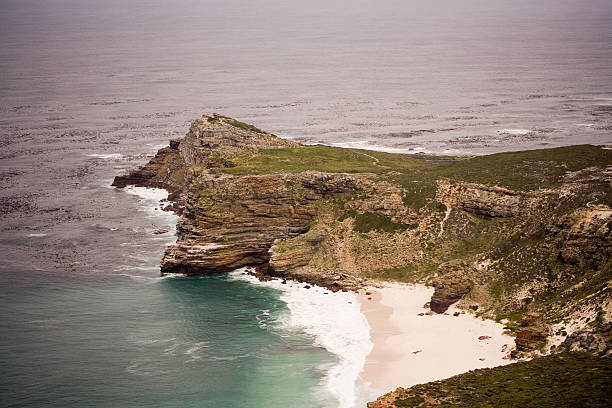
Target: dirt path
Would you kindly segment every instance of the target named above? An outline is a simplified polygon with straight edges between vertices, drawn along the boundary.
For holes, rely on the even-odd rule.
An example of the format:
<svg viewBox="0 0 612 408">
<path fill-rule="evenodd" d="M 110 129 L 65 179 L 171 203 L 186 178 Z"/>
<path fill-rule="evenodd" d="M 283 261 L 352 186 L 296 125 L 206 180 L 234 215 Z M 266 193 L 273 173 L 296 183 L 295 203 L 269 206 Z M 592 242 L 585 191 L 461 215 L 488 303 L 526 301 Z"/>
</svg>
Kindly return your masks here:
<svg viewBox="0 0 612 408">
<path fill-rule="evenodd" d="M 449 204 L 445 204 L 446 208 L 445 216 L 441 222 L 440 223 L 440 227 L 441 229 L 438 235 L 438 237 L 441 237 L 444 231 L 444 224 L 447 220 L 449 217 L 452 210 L 452 208 Z"/>
<path fill-rule="evenodd" d="M 372 159 L 374 165 L 380 166 L 379 161 L 381 161 L 377 158 L 368 154 L 361 152 L 359 152 L 359 153 Z"/>
</svg>

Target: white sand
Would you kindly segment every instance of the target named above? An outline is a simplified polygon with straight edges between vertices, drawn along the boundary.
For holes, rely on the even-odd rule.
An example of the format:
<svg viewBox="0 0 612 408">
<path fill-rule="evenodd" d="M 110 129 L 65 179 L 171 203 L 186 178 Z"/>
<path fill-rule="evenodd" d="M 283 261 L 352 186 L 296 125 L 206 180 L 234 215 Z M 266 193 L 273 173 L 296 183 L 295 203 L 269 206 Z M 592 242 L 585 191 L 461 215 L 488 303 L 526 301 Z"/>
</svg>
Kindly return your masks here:
<svg viewBox="0 0 612 408">
<path fill-rule="evenodd" d="M 503 325 L 490 321 L 481 320 L 469 313 L 463 313 L 456 317 L 452 314 L 460 310 L 453 306 L 443 315 L 418 315 L 430 311 L 423 305 L 431 299 L 433 288 L 418 285 L 385 284 L 383 288 L 368 288 L 372 295 L 359 294 L 361 309 L 371 326 L 371 338 L 374 346 L 365 363 L 361 376 L 370 386 L 375 394 L 379 395 L 390 391 L 400 386 L 407 387 L 417 384 L 447 378 L 473 369 L 503 365 L 511 362 L 508 357 L 514 345 L 513 337 L 503 334 Z M 479 336 L 489 336 L 490 338 L 479 340 Z"/>
</svg>

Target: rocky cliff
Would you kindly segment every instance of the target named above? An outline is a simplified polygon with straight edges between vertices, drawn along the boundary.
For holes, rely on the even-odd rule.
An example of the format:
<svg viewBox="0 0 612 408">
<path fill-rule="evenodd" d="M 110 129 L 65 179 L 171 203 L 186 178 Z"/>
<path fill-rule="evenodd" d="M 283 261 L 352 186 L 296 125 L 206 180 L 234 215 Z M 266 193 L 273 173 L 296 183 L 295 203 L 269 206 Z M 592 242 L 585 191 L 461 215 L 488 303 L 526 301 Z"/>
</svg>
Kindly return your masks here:
<svg viewBox="0 0 612 408">
<path fill-rule="evenodd" d="M 431 303 L 432 312 L 442 313 L 453 303 L 482 316 L 503 321 L 509 331 L 516 333 L 520 352 L 546 352 L 562 343 L 573 349 L 585 349 L 583 336 L 594 335 L 600 344 L 609 344 L 612 309 L 611 267 L 612 237 L 612 149 L 595 146 L 577 146 L 474 157 L 439 157 L 424 155 L 404 155 L 320 146 L 300 146 L 233 119 L 218 115 L 206 115 L 194 122 L 185 138 L 174 140 L 145 165 L 126 176 L 118 176 L 112 185 L 120 187 L 130 184 L 165 188 L 172 192 L 173 208 L 182 213 L 177 228 L 178 242 L 167 249 L 161 263 L 162 272 L 195 275 L 225 272 L 244 266 L 255 266 L 260 277 L 277 276 L 319 284 L 334 290 L 356 290 L 367 279 L 386 279 L 426 283 L 436 287 Z"/>
</svg>

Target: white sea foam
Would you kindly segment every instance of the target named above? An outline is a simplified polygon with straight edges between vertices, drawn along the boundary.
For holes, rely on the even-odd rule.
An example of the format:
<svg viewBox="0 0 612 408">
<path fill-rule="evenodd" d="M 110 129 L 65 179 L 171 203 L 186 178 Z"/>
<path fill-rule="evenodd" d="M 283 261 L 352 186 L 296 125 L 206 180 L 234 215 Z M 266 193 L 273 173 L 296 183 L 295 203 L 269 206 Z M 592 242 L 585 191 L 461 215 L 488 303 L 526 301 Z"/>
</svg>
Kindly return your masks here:
<svg viewBox="0 0 612 408">
<path fill-rule="evenodd" d="M 26 235 L 28 236 L 26 237 L 44 237 L 48 235 L 49 234 L 43 233 L 31 233 Z"/>
<path fill-rule="evenodd" d="M 173 244 L 176 240 L 175 232 L 178 216 L 172 212 L 162 210 L 162 200 L 167 200 L 168 196 L 168 192 L 163 189 L 142 187 L 128 186 L 122 190 L 140 198 L 140 203 L 144 208 L 150 217 L 163 221 L 164 226 L 170 234 L 166 233 L 162 236 L 153 237 L 153 239 L 167 241 L 167 244 Z"/>
<path fill-rule="evenodd" d="M 172 212 L 161 210 L 161 205 L 160 201 L 166 200 L 168 196 L 168 192 L 162 189 L 141 187 L 128 186 L 120 191 L 137 196 L 139 199 L 139 204 L 156 226 L 156 231 L 161 227 L 169 232 L 159 235 L 153 236 L 149 239 L 157 241 L 162 240 L 168 246 L 176 241 L 176 224 L 178 216 Z M 146 256 L 140 256 L 141 251 L 128 257 L 137 260 L 140 265 L 126 265 L 115 267 L 115 272 L 129 271 L 132 273 L 116 273 L 115 276 L 125 276 L 134 281 L 145 283 L 158 281 L 170 276 L 159 276 L 159 260 L 158 256 L 151 257 L 151 254 L 147 253 Z M 128 246 L 141 247 L 146 245 L 132 242 L 127 242 L 119 244 L 123 247 Z M 146 272 L 146 275 L 138 274 L 134 274 L 135 271 L 139 271 Z M 151 272 L 151 276 L 147 275 Z"/>
<path fill-rule="evenodd" d="M 88 154 L 87 156 L 89 157 L 101 159 L 118 159 L 122 157 L 123 157 L 123 155 L 119 153 L 109 153 L 105 154 Z"/>
<path fill-rule="evenodd" d="M 160 279 L 164 279 L 185 278 L 189 277 L 187 275 L 178 273 L 165 273 L 164 275 L 159 278 Z"/>
<path fill-rule="evenodd" d="M 365 316 L 361 313 L 359 304 L 353 292 L 332 292 L 322 287 L 314 286 L 305 290 L 305 284 L 289 280 L 284 284 L 279 280 L 263 282 L 252 276 L 245 273 L 245 268 L 230 273 L 230 279 L 247 281 L 253 284 L 274 288 L 283 292 L 280 299 L 286 303 L 291 313 L 287 323 L 292 327 L 298 328 L 313 337 L 315 344 L 338 356 L 339 362 L 330 369 L 325 379 L 327 388 L 338 401 L 338 408 L 351 408 L 364 405 L 365 401 L 358 400 L 358 395 L 362 394 L 360 374 L 366 358 L 373 346 L 370 340 L 370 328 Z"/>
<path fill-rule="evenodd" d="M 155 277 L 150 276 L 146 276 L 130 274 L 126 273 L 117 273 L 111 275 L 116 276 L 122 276 L 132 280 L 136 282 L 142 282 L 140 283 L 149 282 L 155 282 L 161 279 L 160 275 Z M 131 269 L 135 269 L 133 268 L 128 268 Z"/>
<path fill-rule="evenodd" d="M 142 187 L 128 186 L 123 189 L 123 190 L 128 193 L 138 196 L 144 200 L 158 204 L 161 200 L 165 200 L 168 196 L 168 192 L 163 189 Z"/>
<path fill-rule="evenodd" d="M 530 131 L 529 129 L 510 128 L 512 129 L 502 129 L 498 130 L 498 133 L 503 134 L 508 134 L 518 136 L 525 135 L 531 132 Z"/>
<path fill-rule="evenodd" d="M 424 152 L 425 149 L 421 147 L 403 148 L 397 148 L 385 146 L 374 144 L 367 140 L 360 140 L 362 141 L 340 142 L 332 143 L 333 146 L 345 148 L 350 148 L 367 150 L 383 152 L 394 153 L 411 154 L 413 153 Z"/>
</svg>

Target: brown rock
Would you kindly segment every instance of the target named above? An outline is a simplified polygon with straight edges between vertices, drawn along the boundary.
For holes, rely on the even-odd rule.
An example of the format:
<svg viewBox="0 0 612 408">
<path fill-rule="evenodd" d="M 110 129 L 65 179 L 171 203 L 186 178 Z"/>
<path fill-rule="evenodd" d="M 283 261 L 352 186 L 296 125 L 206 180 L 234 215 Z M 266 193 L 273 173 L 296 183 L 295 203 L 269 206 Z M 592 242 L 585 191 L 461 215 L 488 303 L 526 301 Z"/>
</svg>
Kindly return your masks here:
<svg viewBox="0 0 612 408">
<path fill-rule="evenodd" d="M 612 256 L 612 209 L 606 206 L 600 206 L 596 209 L 585 208 L 563 217 L 555 226 L 551 227 L 551 231 L 561 244 L 557 259 L 564 263 L 578 266 L 583 269 L 596 269 L 603 266 Z"/>
<path fill-rule="evenodd" d="M 452 199 L 453 203 L 465 211 L 484 218 L 507 217 L 513 217 L 520 213 L 526 194 L 522 192 L 510 190 L 502 187 L 471 183 L 452 183 L 447 180 L 440 180 L 438 183 L 438 188 L 446 193 Z"/>
<path fill-rule="evenodd" d="M 516 333 L 515 343 L 517 352 L 525 352 L 535 350 L 539 348 L 545 344 L 549 331 L 548 327 L 543 322 L 542 314 L 538 312 L 530 312 L 525 314 L 519 323 L 519 328 Z"/>
<path fill-rule="evenodd" d="M 157 153 L 149 162 L 126 175 L 115 177 L 112 186 L 122 188 L 131 185 L 142 187 L 149 187 L 166 189 L 170 192 L 174 192 L 183 188 L 184 181 L 177 176 L 184 173 L 186 168 L 185 163 L 177 150 L 166 147 L 159 150 Z"/>
<path fill-rule="evenodd" d="M 472 283 L 468 279 L 468 266 L 462 261 L 458 260 L 454 260 L 440 265 L 438 269 L 438 276 L 434 281 L 434 286 L 435 290 L 430 302 L 430 307 L 433 312 L 438 313 L 444 313 L 448 307 L 459 300 L 472 289 Z"/>
</svg>

